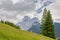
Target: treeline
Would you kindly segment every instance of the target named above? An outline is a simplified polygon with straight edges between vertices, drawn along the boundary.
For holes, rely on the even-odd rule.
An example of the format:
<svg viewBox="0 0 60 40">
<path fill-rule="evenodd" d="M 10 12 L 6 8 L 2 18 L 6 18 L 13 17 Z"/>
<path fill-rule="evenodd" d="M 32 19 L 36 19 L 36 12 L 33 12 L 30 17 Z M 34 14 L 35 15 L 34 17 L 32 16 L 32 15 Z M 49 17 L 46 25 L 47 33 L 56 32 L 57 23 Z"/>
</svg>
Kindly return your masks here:
<svg viewBox="0 0 60 40">
<path fill-rule="evenodd" d="M 6 24 L 16 28 L 19 29 L 20 29 L 20 27 L 15 25 L 14 23 L 7 21 L 5 21 L 1 20 L 0 23 Z"/>
</svg>

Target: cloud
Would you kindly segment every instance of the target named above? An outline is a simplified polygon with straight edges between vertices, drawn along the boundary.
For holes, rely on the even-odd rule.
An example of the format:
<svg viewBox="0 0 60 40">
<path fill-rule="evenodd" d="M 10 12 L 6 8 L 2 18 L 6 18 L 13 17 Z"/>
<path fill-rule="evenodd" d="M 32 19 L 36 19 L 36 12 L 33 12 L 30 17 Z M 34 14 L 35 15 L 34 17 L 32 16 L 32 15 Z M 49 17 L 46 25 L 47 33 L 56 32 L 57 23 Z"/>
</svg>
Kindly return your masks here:
<svg viewBox="0 0 60 40">
<path fill-rule="evenodd" d="M 52 16 L 53 14 L 53 19 L 56 20 L 56 19 L 60 19 L 59 16 L 60 18 L 60 13 L 59 15 L 60 11 L 60 0 L 18 0 L 17 2 L 13 0 L 14 1 L 10 0 L 0 0 L 0 19 L 6 20 L 4 19 L 9 20 L 14 22 L 14 20 L 17 21 L 21 21 L 21 19 L 25 16 L 29 16 L 33 18 L 34 16 L 39 17 L 37 18 L 41 19 L 42 12 L 45 6 L 46 8 L 47 6 L 47 9 L 51 10 Z M 40 12 L 41 14 L 39 14 Z M 36 16 L 36 15 L 37 15 L 38 16 Z"/>
<path fill-rule="evenodd" d="M 46 8 L 49 9 L 51 12 L 54 22 L 59 22 L 60 24 L 60 0 L 55 0 L 56 2 Z"/>
<path fill-rule="evenodd" d="M 37 25 L 38 22 L 39 24 L 39 19 L 37 17 L 31 18 L 28 16 L 24 16 L 24 17 L 21 22 L 18 22 L 17 25 L 19 25 L 22 30 L 27 30 L 33 26 L 31 25 Z M 37 23 L 36 24 L 36 22 L 37 22 Z"/>
<path fill-rule="evenodd" d="M 51 0 L 41 0 L 42 6 L 41 7 L 37 9 L 37 13 L 41 13 L 43 10 L 43 8 L 48 6 L 53 3 L 55 2 Z"/>
<path fill-rule="evenodd" d="M 11 19 L 13 21 L 15 19 L 19 20 L 18 21 L 22 19 L 25 15 L 32 16 L 31 14 L 33 10 L 34 12 L 35 7 L 34 0 L 23 0 L 25 1 L 20 0 L 14 4 L 15 1 L 7 0 L 0 0 L 1 4 L 0 5 L 0 14 L 1 18 L 0 19 L 9 19 L 10 20 Z M 20 17 L 19 18 L 19 16 L 20 16 Z"/>
<path fill-rule="evenodd" d="M 0 5 L 0 8 L 2 8 L 6 10 L 15 11 L 30 11 L 34 10 L 35 6 L 33 1 L 31 0 L 32 1 L 28 0 L 24 0 L 26 1 L 19 3 L 18 1 L 16 4 L 12 4 L 14 3 L 10 0 L 8 0 L 3 2 L 2 1 L 2 5 Z"/>
<path fill-rule="evenodd" d="M 15 4 L 20 0 L 12 0 L 13 2 L 13 4 Z"/>
</svg>

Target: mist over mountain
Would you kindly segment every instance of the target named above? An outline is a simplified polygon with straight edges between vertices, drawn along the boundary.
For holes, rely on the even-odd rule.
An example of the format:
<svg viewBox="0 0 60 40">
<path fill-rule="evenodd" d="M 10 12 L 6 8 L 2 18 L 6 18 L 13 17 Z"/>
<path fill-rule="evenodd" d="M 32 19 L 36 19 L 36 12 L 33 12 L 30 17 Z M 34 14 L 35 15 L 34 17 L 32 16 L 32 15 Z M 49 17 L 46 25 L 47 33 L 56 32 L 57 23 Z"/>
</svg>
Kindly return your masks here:
<svg viewBox="0 0 60 40">
<path fill-rule="evenodd" d="M 27 30 L 31 28 L 33 24 L 34 25 L 38 22 L 39 24 L 39 19 L 37 17 L 31 18 L 27 16 L 25 16 L 22 21 L 23 22 L 19 22 L 16 24 L 20 26 L 22 30 Z"/>
</svg>

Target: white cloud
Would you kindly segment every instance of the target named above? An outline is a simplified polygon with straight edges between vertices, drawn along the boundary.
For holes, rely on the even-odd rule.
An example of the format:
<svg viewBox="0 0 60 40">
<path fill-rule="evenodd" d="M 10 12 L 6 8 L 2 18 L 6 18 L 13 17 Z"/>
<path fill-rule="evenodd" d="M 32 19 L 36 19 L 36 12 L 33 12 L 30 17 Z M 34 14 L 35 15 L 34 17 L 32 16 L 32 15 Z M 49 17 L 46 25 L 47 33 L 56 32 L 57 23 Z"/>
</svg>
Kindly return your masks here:
<svg viewBox="0 0 60 40">
<path fill-rule="evenodd" d="M 19 0 L 12 0 L 14 5 L 16 3 L 19 1 Z"/>
<path fill-rule="evenodd" d="M 33 12 L 35 8 L 34 0 L 11 0 L 13 1 L 9 0 L 0 0 L 1 3 L 0 8 L 0 19 L 1 19 L 5 20 L 3 19 L 11 21 L 15 23 L 17 23 L 13 21 L 15 20 L 16 22 L 18 20 L 19 21 L 26 15 L 34 17 L 33 16 L 32 10 Z M 16 4 L 13 4 L 14 3 Z M 32 14 L 31 15 L 31 13 L 32 13 Z"/>
<path fill-rule="evenodd" d="M 50 11 L 51 9 L 52 16 L 54 20 L 54 22 L 59 22 L 60 24 L 60 19 L 59 21 L 60 17 L 60 0 L 56 0 L 56 2 L 51 5 L 47 7 Z M 56 20 L 57 19 L 59 20 Z"/>
<path fill-rule="evenodd" d="M 38 3 L 34 3 L 34 0 L 11 0 L 13 1 L 9 0 L 0 0 L 0 19 L 6 20 L 4 19 L 11 21 L 15 23 L 19 21 L 21 21 L 21 19 L 25 16 L 30 16 L 32 18 L 35 16 L 33 15 L 37 15 L 35 14 L 37 9 L 38 9 L 42 6 L 45 1 L 48 1 L 46 0 L 42 0 L 44 1 L 38 0 Z M 56 21 L 60 22 L 59 20 L 60 18 L 59 19 L 60 15 L 60 0 L 54 0 L 57 1 L 51 4 L 52 5 L 47 6 L 47 9 L 51 10 L 51 11 L 54 21 Z M 41 21 L 41 16 L 42 18 L 41 14 L 42 16 L 41 12 L 40 14 L 38 14 L 39 15 L 35 17 L 38 17 Z M 52 1 L 53 0 L 51 0 L 51 1 Z M 14 3 L 14 4 L 13 5 L 13 3 Z"/>
</svg>

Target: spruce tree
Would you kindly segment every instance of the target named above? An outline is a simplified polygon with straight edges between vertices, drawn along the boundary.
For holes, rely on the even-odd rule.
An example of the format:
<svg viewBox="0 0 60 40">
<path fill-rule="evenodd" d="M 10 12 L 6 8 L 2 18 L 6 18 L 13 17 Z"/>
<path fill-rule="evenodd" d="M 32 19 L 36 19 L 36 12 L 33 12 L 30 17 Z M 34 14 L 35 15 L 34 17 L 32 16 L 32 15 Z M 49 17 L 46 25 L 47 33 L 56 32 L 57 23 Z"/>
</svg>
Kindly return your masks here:
<svg viewBox="0 0 60 40">
<path fill-rule="evenodd" d="M 47 9 L 45 7 L 42 18 L 42 22 L 45 21 L 46 16 L 47 12 Z"/>
<path fill-rule="evenodd" d="M 44 21 L 42 21 L 41 25 L 42 29 L 42 33 L 43 35 L 51 38 L 55 38 L 54 26 L 53 21 L 51 16 L 50 11 L 47 11 L 45 16 Z M 42 18 L 42 20 L 43 20 L 43 19 Z"/>
<path fill-rule="evenodd" d="M 3 21 L 2 19 L 0 22 L 3 23 L 5 22 Z"/>
<path fill-rule="evenodd" d="M 43 29 L 46 17 L 47 11 L 47 9 L 45 8 L 43 13 L 41 23 L 41 28 L 40 26 L 41 30 L 41 35 L 44 30 Z"/>
</svg>

